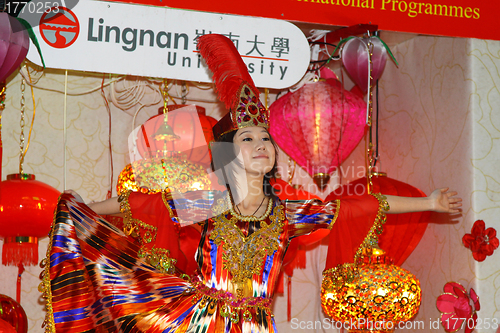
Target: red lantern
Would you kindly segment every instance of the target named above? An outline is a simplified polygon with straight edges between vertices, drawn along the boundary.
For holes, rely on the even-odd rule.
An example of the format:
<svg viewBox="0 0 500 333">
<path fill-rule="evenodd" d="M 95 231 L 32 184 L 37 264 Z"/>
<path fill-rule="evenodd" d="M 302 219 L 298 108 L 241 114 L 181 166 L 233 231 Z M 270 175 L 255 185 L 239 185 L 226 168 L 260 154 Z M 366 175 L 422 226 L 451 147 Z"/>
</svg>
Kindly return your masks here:
<svg viewBox="0 0 500 333">
<path fill-rule="evenodd" d="M 141 126 L 141 131 L 138 132 L 137 145 L 141 156 L 146 157 L 148 151 L 156 152 L 165 150 L 164 148 L 170 152 L 184 152 L 188 161 L 207 166 L 210 164 L 211 156 L 208 147 L 208 143 L 214 140 L 212 131 L 212 127 L 216 120 L 205 115 L 205 109 L 199 106 L 191 105 L 177 105 L 175 106 L 168 106 L 169 110 L 167 114 L 167 122 L 175 134 L 181 138 L 177 140 L 166 142 L 153 139 L 155 135 L 164 124 L 163 107 L 159 108 L 159 115 L 151 118 Z M 185 112 L 180 112 L 180 108 L 184 108 Z M 201 125 L 201 132 L 199 126 L 197 126 L 198 121 Z M 176 112 L 170 112 L 176 110 Z"/>
<path fill-rule="evenodd" d="M 387 221 L 383 226 L 383 231 L 379 238 L 379 246 L 385 251 L 387 255 L 393 259 L 396 265 L 401 266 L 403 263 L 416 247 L 420 241 L 427 227 L 430 213 L 428 212 L 414 212 L 416 213 L 394 214 L 387 214 Z M 380 194 L 408 197 L 425 197 L 426 195 L 420 190 L 406 183 L 387 177 L 385 173 L 378 173 L 372 177 L 373 188 L 371 192 Z M 325 200 L 332 200 L 340 198 L 344 195 L 361 194 L 362 190 L 366 190 L 367 181 L 366 178 L 361 178 L 339 188 L 328 196 Z"/>
<path fill-rule="evenodd" d="M 10 333 L 9 325 L 14 332 L 21 333 L 26 333 L 28 330 L 28 323 L 26 314 L 24 310 L 20 304 L 13 299 L 5 295 L 0 295 L 0 319 L 8 324 L 0 323 L 0 332 Z M 5 330 L 1 330 L 5 327 Z"/>
<path fill-rule="evenodd" d="M 0 14 L 0 82 L 6 79 L 12 72 L 18 68 L 21 63 L 26 57 L 29 47 L 29 36 L 27 31 L 17 19 L 4 12 Z"/>
<path fill-rule="evenodd" d="M 313 177 L 316 184 L 321 190 L 325 188 L 330 178 L 330 174 L 352 151 L 362 138 L 365 128 L 365 117 L 366 103 L 357 95 L 341 89 L 340 84 L 337 80 L 331 79 L 308 84 L 293 93 L 289 93 L 275 101 L 270 107 L 270 133 L 281 148 Z"/>
<path fill-rule="evenodd" d="M 55 188 L 36 180 L 34 175 L 26 174 L 12 174 L 7 176 L 7 180 L 0 183 L 0 236 L 4 239 L 2 260 L 2 264 L 7 265 L 36 265 L 38 261 L 38 238 L 48 235 L 52 223 L 54 211 L 60 193 Z"/>
</svg>

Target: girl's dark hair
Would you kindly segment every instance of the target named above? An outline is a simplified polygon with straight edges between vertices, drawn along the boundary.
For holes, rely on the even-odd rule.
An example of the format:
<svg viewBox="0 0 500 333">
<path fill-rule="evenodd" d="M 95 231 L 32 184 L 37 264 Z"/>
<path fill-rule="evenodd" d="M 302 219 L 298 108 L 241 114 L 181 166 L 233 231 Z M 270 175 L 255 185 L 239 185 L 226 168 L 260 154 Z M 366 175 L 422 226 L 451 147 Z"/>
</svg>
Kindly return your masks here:
<svg viewBox="0 0 500 333">
<path fill-rule="evenodd" d="M 219 182 L 229 190 L 229 184 L 236 184 L 236 180 L 232 168 L 228 168 L 231 164 L 237 162 L 237 154 L 234 149 L 234 146 L 229 149 L 229 145 L 220 145 L 214 144 L 211 149 L 212 157 L 212 161 L 211 165 L 213 171 L 222 172 L 222 178 L 219 174 Z M 272 136 L 268 133 L 272 144 L 275 150 L 275 159 L 273 167 L 269 172 L 265 174 L 263 182 L 263 190 L 265 195 L 275 199 L 277 198 L 274 188 L 270 184 L 270 179 L 276 179 L 278 172 L 277 166 L 278 154 L 278 147 Z M 232 131 L 221 136 L 216 142 L 221 143 L 233 143 L 234 137 L 237 131 Z M 235 192 L 231 194 L 235 197 Z M 232 199 L 237 200 L 237 197 Z"/>
</svg>

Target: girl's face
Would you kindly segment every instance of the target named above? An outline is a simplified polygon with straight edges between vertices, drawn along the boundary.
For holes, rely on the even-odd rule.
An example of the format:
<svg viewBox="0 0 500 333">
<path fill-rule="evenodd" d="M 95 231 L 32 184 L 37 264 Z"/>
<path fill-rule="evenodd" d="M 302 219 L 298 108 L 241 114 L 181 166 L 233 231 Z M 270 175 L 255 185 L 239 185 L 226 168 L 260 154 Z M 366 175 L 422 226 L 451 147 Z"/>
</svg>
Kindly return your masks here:
<svg viewBox="0 0 500 333">
<path fill-rule="evenodd" d="M 270 135 L 266 129 L 259 127 L 247 127 L 238 130 L 235 135 L 233 141 L 239 148 L 243 160 L 242 163 L 245 170 L 248 173 L 259 175 L 264 175 L 273 169 L 275 161 L 275 148 L 271 141 Z"/>
</svg>

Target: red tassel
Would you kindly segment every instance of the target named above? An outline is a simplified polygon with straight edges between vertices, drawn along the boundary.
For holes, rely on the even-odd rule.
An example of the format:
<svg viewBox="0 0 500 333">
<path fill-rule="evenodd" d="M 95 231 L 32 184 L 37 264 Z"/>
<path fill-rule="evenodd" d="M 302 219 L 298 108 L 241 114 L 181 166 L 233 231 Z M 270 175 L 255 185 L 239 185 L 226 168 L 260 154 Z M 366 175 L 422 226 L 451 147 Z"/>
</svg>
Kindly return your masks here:
<svg viewBox="0 0 500 333">
<path fill-rule="evenodd" d="M 215 34 L 209 34 L 199 37 L 198 42 L 198 46 L 201 54 L 205 60 L 207 65 L 213 74 L 213 78 L 218 94 L 220 100 L 225 103 L 227 108 L 235 108 L 235 104 L 239 102 L 239 90 L 245 82 L 258 98 L 260 94 L 248 72 L 247 68 L 236 48 L 231 40 L 223 35 Z"/>
<path fill-rule="evenodd" d="M 292 285 L 291 276 L 288 276 L 287 287 L 287 318 L 288 322 L 290 322 L 292 318 L 291 317 L 291 287 Z"/>
<path fill-rule="evenodd" d="M 2 253 L 2 265 L 8 265 L 17 266 L 21 264 L 26 265 L 37 265 L 38 261 L 38 243 L 21 242 L 8 242 L 4 241 Z"/>
<path fill-rule="evenodd" d="M 25 269 L 22 263 L 21 262 L 18 266 L 18 270 L 17 285 L 16 296 L 16 300 L 20 305 L 21 299 L 21 281 L 22 273 L 23 273 Z"/>
</svg>

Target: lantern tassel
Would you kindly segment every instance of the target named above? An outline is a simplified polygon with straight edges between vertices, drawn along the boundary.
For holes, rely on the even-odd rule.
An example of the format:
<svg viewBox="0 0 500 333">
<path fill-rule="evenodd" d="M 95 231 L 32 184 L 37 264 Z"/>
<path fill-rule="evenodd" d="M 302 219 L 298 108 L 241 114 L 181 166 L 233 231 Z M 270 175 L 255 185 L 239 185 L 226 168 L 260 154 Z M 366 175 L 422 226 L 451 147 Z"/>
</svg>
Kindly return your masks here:
<svg viewBox="0 0 500 333">
<path fill-rule="evenodd" d="M 291 276 L 287 276 L 287 321 L 290 322 L 291 322 L 292 318 L 291 317 L 291 295 L 292 283 Z"/>
<path fill-rule="evenodd" d="M 38 240 L 34 237 L 11 237 L 14 238 L 35 238 L 37 241 L 12 241 L 8 238 L 4 239 L 2 254 L 2 264 L 5 265 L 17 266 L 21 264 L 24 265 L 36 265 L 38 262 Z"/>
<path fill-rule="evenodd" d="M 25 269 L 23 264 L 21 263 L 19 263 L 18 268 L 17 286 L 16 295 L 16 300 L 20 305 L 21 299 L 21 281 L 22 273 L 23 273 Z"/>
</svg>

